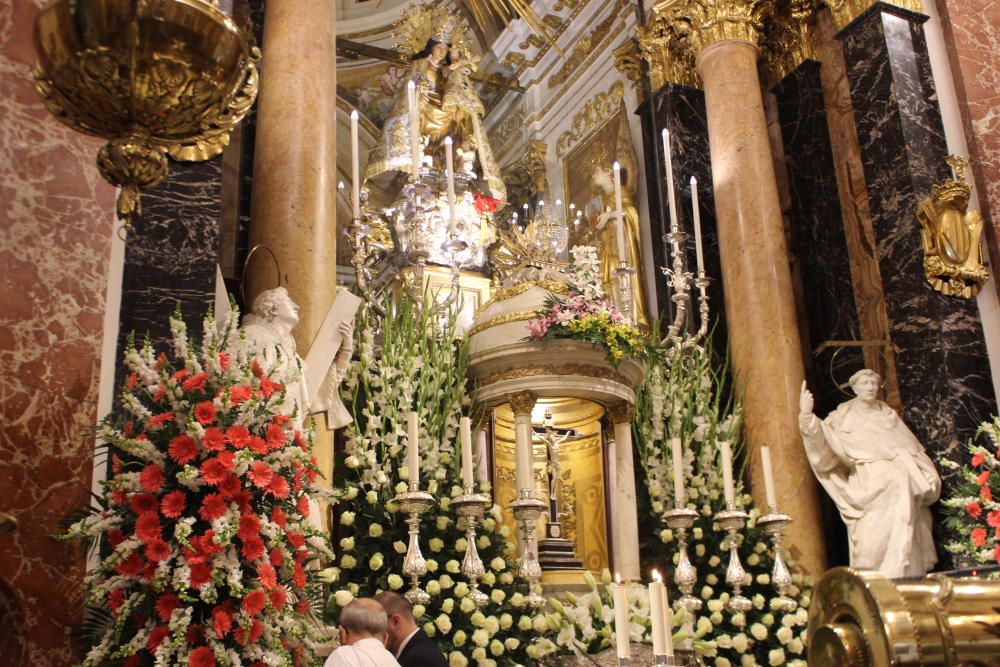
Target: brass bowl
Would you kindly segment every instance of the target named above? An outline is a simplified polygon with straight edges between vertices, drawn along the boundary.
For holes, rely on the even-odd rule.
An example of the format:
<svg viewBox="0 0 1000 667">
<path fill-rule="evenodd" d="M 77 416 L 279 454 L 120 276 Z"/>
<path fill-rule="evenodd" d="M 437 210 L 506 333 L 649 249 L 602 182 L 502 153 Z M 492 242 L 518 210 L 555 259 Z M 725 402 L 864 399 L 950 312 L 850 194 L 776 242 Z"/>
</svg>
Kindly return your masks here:
<svg viewBox="0 0 1000 667">
<path fill-rule="evenodd" d="M 166 174 L 166 155 L 178 160 L 197 161 L 217 156 L 228 144 L 230 132 L 249 110 L 256 98 L 258 50 L 231 19 L 206 0 L 53 0 L 36 17 L 34 36 L 38 58 L 35 69 L 36 86 L 46 106 L 59 120 L 77 131 L 109 139 L 99 154 L 98 165 L 105 178 L 122 189 L 117 210 L 126 223 L 139 215 L 138 189 L 158 182 Z"/>
</svg>

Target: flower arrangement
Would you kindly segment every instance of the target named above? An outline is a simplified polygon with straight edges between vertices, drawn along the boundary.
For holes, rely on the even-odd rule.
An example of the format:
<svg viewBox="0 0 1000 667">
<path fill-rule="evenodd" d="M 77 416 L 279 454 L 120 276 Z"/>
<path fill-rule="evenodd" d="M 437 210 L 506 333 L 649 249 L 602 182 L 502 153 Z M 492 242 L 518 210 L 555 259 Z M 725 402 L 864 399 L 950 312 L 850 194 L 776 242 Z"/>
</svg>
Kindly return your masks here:
<svg viewBox="0 0 1000 667">
<path fill-rule="evenodd" d="M 942 500 L 942 504 L 949 513 L 946 524 L 958 537 L 945 544 L 945 549 L 970 565 L 997 565 L 1000 561 L 1000 503 L 993 499 L 995 494 L 1000 494 L 1000 417 L 996 417 L 982 424 L 975 435 L 967 444 L 967 449 L 971 457 L 970 464 L 965 466 L 948 459 L 938 459 L 943 467 L 958 471 L 959 482 L 949 498 Z"/>
<path fill-rule="evenodd" d="M 335 493 L 339 515 L 336 533 L 339 558 L 327 574 L 331 587 L 327 617 L 334 623 L 344 605 L 357 596 L 370 596 L 382 590 L 404 591 L 408 583 L 400 574 L 407 543 L 407 528 L 393 498 L 406 487 L 409 476 L 404 453 L 407 411 L 417 410 L 420 424 L 421 488 L 436 496 L 437 504 L 422 516 L 421 543 L 429 574 L 420 582 L 432 598 L 427 606 L 416 605 L 414 615 L 455 667 L 532 665 L 544 655 L 556 651 L 546 617 L 533 611 L 514 576 L 507 528 L 502 525 L 497 504 L 487 511 L 476 544 L 486 569 L 480 588 L 490 596 L 486 607 L 477 610 L 460 570 L 467 544 L 464 527 L 450 503 L 462 493 L 460 463 L 455 445 L 460 417 L 472 408 L 466 380 L 469 354 L 467 341 L 456 339 L 457 306 L 441 320 L 403 296 L 398 301 L 386 300 L 387 315 L 380 323 L 380 348 L 376 347 L 375 326 L 358 327 L 359 360 L 343 388 L 344 401 L 355 418 L 348 430 L 345 452 L 335 465 Z M 480 482 L 479 491 L 489 495 L 489 484 Z"/>
<path fill-rule="evenodd" d="M 139 350 L 130 341 L 124 361 L 131 373 L 121 394 L 121 408 L 104 419 L 97 430 L 112 459 L 112 473 L 94 507 L 60 538 L 102 541 L 106 547 L 85 581 L 92 618 L 103 619 L 91 632 L 93 642 L 82 663 L 86 667 L 119 662 L 130 667 L 149 665 L 228 666 L 300 665 L 313 664 L 308 618 L 313 581 L 308 565 L 320 556 L 333 557 L 322 534 L 307 523 L 317 470 L 310 453 L 310 434 L 298 431 L 281 411 L 287 383 L 297 380 L 261 367 L 236 327 L 236 309 L 220 334 L 210 313 L 204 320 L 202 346 L 190 339 L 178 313 L 171 320 L 173 355 L 156 354 L 148 342 Z"/>
<path fill-rule="evenodd" d="M 551 293 L 546 299 L 544 307 L 536 313 L 537 317 L 528 322 L 529 336 L 525 339 L 539 341 L 558 339 L 567 339 L 584 341 L 603 347 L 607 352 L 609 361 L 616 366 L 625 358 L 640 360 L 655 355 L 656 350 L 647 336 L 636 327 L 626 321 L 610 300 L 604 289 L 600 274 L 600 262 L 595 248 L 588 246 L 576 246 L 571 251 L 573 260 L 568 269 L 571 279 L 570 289 L 565 297 Z"/>
<path fill-rule="evenodd" d="M 737 504 L 751 515 L 739 551 L 748 575 L 743 592 L 754 604 L 746 614 L 729 612 L 725 607 L 730 595 L 724 580 L 728 555 L 720 548 L 724 534 L 713 521 L 714 514 L 725 507 L 718 441 L 740 442 L 741 407 L 723 399 L 720 389 L 722 371 L 714 370 L 711 350 L 695 344 L 677 353 L 669 365 L 652 364 L 637 397 L 637 416 L 634 422 L 636 447 L 641 465 L 636 466 L 648 498 L 648 531 L 639 526 L 642 533 L 658 535 L 658 545 L 648 550 L 659 557 L 666 550 L 676 559 L 676 538 L 665 522 L 665 512 L 674 507 L 671 438 L 682 439 L 688 507 L 700 514 L 688 536 L 688 553 L 700 576 L 693 594 L 703 600 L 703 606 L 693 624 L 693 638 L 714 643 L 714 664 L 719 667 L 786 664 L 804 666 L 805 633 L 812 584 L 792 566 L 794 583 L 786 593 L 798 602 L 797 610 L 786 613 L 770 605 L 777 595 L 769 580 L 774 558 L 769 541 L 755 523 L 762 513 L 751 505 L 750 495 L 744 493 L 737 473 Z M 681 596 L 670 575 L 667 579 L 671 601 Z M 669 573 L 673 563 L 649 563 L 663 568 Z"/>
</svg>

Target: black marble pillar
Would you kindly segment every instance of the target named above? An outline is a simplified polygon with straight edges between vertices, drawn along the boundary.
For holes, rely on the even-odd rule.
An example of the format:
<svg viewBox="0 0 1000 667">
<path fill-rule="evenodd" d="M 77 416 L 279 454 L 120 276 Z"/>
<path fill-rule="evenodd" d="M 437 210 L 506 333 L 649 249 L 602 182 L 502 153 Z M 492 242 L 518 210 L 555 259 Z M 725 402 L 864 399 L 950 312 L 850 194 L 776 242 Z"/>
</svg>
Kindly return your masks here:
<svg viewBox="0 0 1000 667">
<path fill-rule="evenodd" d="M 860 340 L 860 324 L 851 277 L 849 253 L 843 224 L 818 61 L 806 61 L 773 88 L 780 124 L 790 198 L 791 250 L 798 262 L 803 291 L 809 349 L 816 350 L 826 341 Z M 829 348 L 815 356 L 807 376 L 816 400 L 815 412 L 824 416 L 848 397 L 838 386 L 865 365 L 862 349 L 857 347 Z M 845 530 L 834 505 L 826 497 L 823 508 L 829 563 L 847 565 L 849 558 Z"/>
<path fill-rule="evenodd" d="M 932 184 L 948 178 L 945 138 L 922 25 L 927 17 L 878 2 L 838 34 L 842 43 L 868 193 L 892 339 L 896 349 L 896 362 L 904 420 L 926 446 L 932 457 L 960 460 L 965 452 L 958 445 L 972 435 L 980 422 L 997 409 L 976 301 L 944 296 L 930 288 L 924 279 L 919 225 L 914 215 L 920 202 L 929 195 Z M 951 485 L 945 480 L 945 495 Z"/>
<path fill-rule="evenodd" d="M 726 342 L 720 260 L 711 175 L 711 166 L 704 95 L 702 91 L 669 82 L 652 95 L 652 104 L 645 102 L 637 112 L 642 122 L 645 166 L 654 261 L 657 267 L 656 290 L 663 330 L 672 322 L 673 310 L 667 278 L 658 268 L 672 265 L 666 239 L 670 226 L 664 157 L 661 133 L 664 128 L 670 131 L 673 174 L 678 222 L 681 229 L 689 234 L 687 245 L 687 266 L 690 271 L 696 271 L 691 189 L 689 182 L 692 176 L 697 177 L 706 272 L 712 280 L 709 290 L 712 324 L 715 328 L 713 347 L 718 354 L 725 354 Z M 696 330 L 698 325 L 698 308 L 694 289 L 694 299 L 689 309 L 689 326 Z"/>
</svg>

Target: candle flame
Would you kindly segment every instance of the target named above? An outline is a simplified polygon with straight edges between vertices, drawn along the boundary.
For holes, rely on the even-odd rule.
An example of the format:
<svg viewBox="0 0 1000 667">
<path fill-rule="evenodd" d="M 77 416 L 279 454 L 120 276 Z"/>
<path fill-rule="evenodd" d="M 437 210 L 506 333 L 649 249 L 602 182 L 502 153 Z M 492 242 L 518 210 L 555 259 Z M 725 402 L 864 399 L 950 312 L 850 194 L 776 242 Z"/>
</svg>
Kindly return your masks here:
<svg viewBox="0 0 1000 667">
<path fill-rule="evenodd" d="M 613 168 L 615 171 L 619 171 L 621 168 L 621 166 L 619 162 L 617 161 L 613 163 Z"/>
<path fill-rule="evenodd" d="M 357 121 L 359 118 L 359 114 L 358 112 L 355 108 L 351 113 L 351 117 L 352 121 Z"/>
<path fill-rule="evenodd" d="M 615 577 L 615 583 L 618 585 L 622 584 L 621 583 L 621 578 L 620 574 L 616 572 Z"/>
<path fill-rule="evenodd" d="M 696 177 L 692 175 L 690 182 L 692 186 L 696 185 L 698 182 Z"/>
<path fill-rule="evenodd" d="M 416 85 L 415 82 L 411 80 L 412 81 L 409 81 L 407 85 L 410 90 L 415 90 Z"/>
<path fill-rule="evenodd" d="M 545 205 L 545 204 L 544 200 L 539 200 L 539 207 L 541 207 Z"/>
<path fill-rule="evenodd" d="M 338 189 L 339 189 L 343 190 L 345 187 L 345 183 L 342 181 L 341 180 L 338 184 Z"/>
<path fill-rule="evenodd" d="M 561 199 L 557 199 L 556 202 L 556 206 L 560 206 L 562 205 L 562 201 Z"/>
<path fill-rule="evenodd" d="M 664 128 L 661 133 L 661 135 L 665 138 L 669 137 L 670 133 L 668 129 Z"/>
<path fill-rule="evenodd" d="M 446 145 L 450 145 L 453 143 L 452 139 L 450 136 L 450 135 L 445 137 L 445 143 Z"/>
<path fill-rule="evenodd" d="M 661 582 L 662 580 L 660 573 L 655 569 L 653 570 L 652 571 L 652 579 L 656 582 Z"/>
</svg>

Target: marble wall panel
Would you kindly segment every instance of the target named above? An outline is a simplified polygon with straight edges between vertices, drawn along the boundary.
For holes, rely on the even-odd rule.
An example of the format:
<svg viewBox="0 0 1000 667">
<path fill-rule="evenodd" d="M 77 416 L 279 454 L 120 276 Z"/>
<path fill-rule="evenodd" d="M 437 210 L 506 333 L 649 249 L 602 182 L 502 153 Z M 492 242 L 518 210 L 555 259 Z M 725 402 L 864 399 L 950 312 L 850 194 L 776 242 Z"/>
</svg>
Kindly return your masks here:
<svg viewBox="0 0 1000 667">
<path fill-rule="evenodd" d="M 996 112 L 1000 104 L 1000 2 L 994 0 L 937 0 L 937 7 L 943 26 L 960 106 L 982 212 L 988 223 L 987 235 L 992 267 L 1000 267 L 1000 115 Z"/>
<path fill-rule="evenodd" d="M 652 116 L 649 103 L 643 103 L 638 112 L 642 120 L 645 168 L 649 201 L 651 235 L 654 240 L 654 261 L 657 268 L 671 265 L 668 245 L 656 242 L 670 232 L 665 169 L 661 133 L 664 128 L 670 130 L 673 173 L 679 227 L 690 235 L 686 245 L 688 270 L 695 271 L 692 201 L 689 181 L 692 176 L 697 177 L 706 273 L 712 280 L 709 289 L 712 323 L 715 327 L 714 349 L 720 354 L 725 354 L 726 341 L 720 260 L 716 227 L 704 92 L 677 84 L 669 83 L 653 94 Z M 657 301 L 664 310 L 659 315 L 667 322 L 672 321 L 672 305 L 667 278 L 658 269 L 656 277 Z M 689 308 L 691 326 L 697 328 L 697 303 Z"/>
<path fill-rule="evenodd" d="M 932 184 L 948 176 L 945 139 L 922 28 L 923 16 L 879 3 L 840 33 L 853 105 L 892 339 L 896 348 L 896 361 L 903 418 L 935 457 L 963 458 L 961 443 L 973 434 L 979 422 L 992 412 L 995 402 L 982 328 L 975 301 L 946 297 L 929 288 L 923 278 L 921 242 L 915 211 L 920 201 L 929 194 Z M 946 476 L 946 494 L 951 481 Z"/>
<path fill-rule="evenodd" d="M 93 445 L 90 427 L 96 420 L 99 369 L 110 241 L 113 228 L 114 190 L 99 177 L 94 161 L 101 141 L 79 135 L 58 123 L 41 105 L 30 73 L 34 57 L 30 31 L 38 3 L 16 0 L 0 4 L 0 305 L 0 466 L 1 509 L 18 519 L 17 531 L 0 536 L 0 600 L 4 619 L 15 619 L 0 630 L 0 664 L 60 667 L 74 663 L 67 626 L 79 622 L 84 556 L 77 546 L 53 542 L 48 536 L 58 532 L 61 518 L 88 502 Z"/>
</svg>

